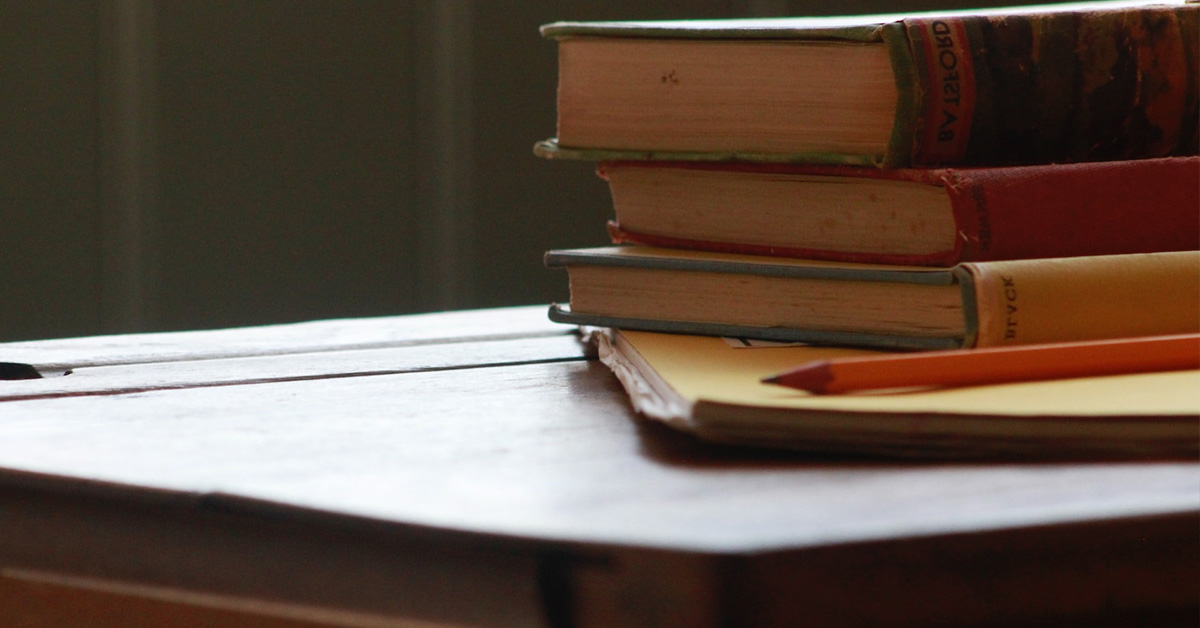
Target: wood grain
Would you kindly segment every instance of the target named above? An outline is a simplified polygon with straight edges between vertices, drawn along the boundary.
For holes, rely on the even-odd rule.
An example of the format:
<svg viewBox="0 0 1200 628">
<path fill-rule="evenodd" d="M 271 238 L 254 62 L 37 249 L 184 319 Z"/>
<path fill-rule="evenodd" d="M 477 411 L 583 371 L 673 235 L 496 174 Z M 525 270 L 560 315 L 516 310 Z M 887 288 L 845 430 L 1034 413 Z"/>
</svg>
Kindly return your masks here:
<svg viewBox="0 0 1200 628">
<path fill-rule="evenodd" d="M 43 573 L 10 571 L 0 574 L 0 621 L 9 628 L 58 628 L 64 626 L 75 628 L 158 628 L 164 626 L 175 628 L 200 628 L 214 626 L 233 628 L 451 628 L 449 624 L 368 615 L 360 613 L 328 611 L 324 609 L 194 593 L 189 591 L 164 589 L 140 585 Z"/>
<path fill-rule="evenodd" d="M 699 447 L 684 436 L 637 422 L 612 376 L 596 362 L 568 362 L 149 392 L 93 398 L 63 398 L 4 402 L 0 431 L 0 467 L 176 491 L 227 494 L 392 521 L 549 540 L 633 544 L 698 551 L 755 551 L 1142 515 L 1193 511 L 1200 500 L 1200 477 L 1193 463 L 1115 464 L 908 464 L 877 460 L 825 459 Z"/>
<path fill-rule="evenodd" d="M 472 310 L 433 314 L 355 319 L 338 319 L 256 327 L 181 332 L 116 335 L 6 343 L 0 345 L 0 360 L 27 363 L 50 371 L 89 366 L 191 360 L 405 346 L 570 333 L 570 328 L 549 322 L 544 305 L 527 307 Z"/>
<path fill-rule="evenodd" d="M 97 486 L 82 492 L 64 484 L 32 478 L 26 486 L 0 486 L 0 572 L 16 590 L 12 595 L 59 595 L 83 603 L 115 603 L 125 615 L 141 609 L 162 613 L 175 606 L 192 609 L 183 616 L 249 616 L 251 625 L 286 620 L 365 627 L 423 624 L 543 626 L 536 554 L 502 541 L 487 542 L 448 532 L 326 516 L 317 513 L 273 511 L 261 506 L 253 511 L 235 501 Z M 6 609 L 0 606 L 0 623 L 4 623 Z"/>
<path fill-rule="evenodd" d="M 427 371 L 478 368 L 529 363 L 585 360 L 587 347 L 575 335 L 560 334 L 507 340 L 458 342 L 385 348 L 286 354 L 282 355 L 153 362 L 77 367 L 67 375 L 48 373 L 45 378 L 7 381 L 0 385 L 0 402 L 17 400 L 69 396 L 101 395 L 194 387 L 238 385 L 334 378 L 359 377 Z"/>
<path fill-rule="evenodd" d="M 1192 617 L 1200 543 L 1200 466 L 1194 461 L 1102 463 L 933 463 L 779 453 L 706 444 L 635 416 L 615 378 L 540 310 L 525 307 L 491 319 L 483 312 L 145 337 L 125 346 L 120 337 L 0 345 L 0 356 L 44 357 L 78 366 L 74 375 L 0 385 L 0 569 L 121 583 L 88 596 L 164 590 L 263 602 L 335 614 L 502 626 L 803 625 L 915 625 L 928 618 L 953 624 L 1056 621 L 1073 618 L 1149 616 L 1169 622 Z M 27 581 L 18 595 L 37 595 Z"/>
</svg>

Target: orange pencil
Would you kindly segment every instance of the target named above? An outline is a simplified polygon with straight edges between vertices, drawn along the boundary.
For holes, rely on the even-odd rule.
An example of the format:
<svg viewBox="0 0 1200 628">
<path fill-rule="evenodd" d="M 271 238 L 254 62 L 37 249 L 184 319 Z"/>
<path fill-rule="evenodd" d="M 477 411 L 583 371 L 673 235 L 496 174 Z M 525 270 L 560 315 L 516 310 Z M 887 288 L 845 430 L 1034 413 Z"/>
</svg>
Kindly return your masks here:
<svg viewBox="0 0 1200 628">
<path fill-rule="evenodd" d="M 820 394 L 828 394 L 854 391 L 917 387 L 946 387 L 1189 369 L 1200 368 L 1200 334 L 1178 335 L 976 349 L 968 349 L 814 361 L 761 381 Z"/>
</svg>

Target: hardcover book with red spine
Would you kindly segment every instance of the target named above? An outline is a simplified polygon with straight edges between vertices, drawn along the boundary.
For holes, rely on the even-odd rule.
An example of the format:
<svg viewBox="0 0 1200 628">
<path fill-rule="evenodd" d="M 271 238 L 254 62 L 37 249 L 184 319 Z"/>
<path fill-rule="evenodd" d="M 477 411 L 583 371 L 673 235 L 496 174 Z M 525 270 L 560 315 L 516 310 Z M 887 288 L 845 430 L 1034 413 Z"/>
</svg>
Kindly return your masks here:
<svg viewBox="0 0 1200 628">
<path fill-rule="evenodd" d="M 1191 250 L 1200 249 L 1200 156 L 1140 160 L 991 168 L 881 169 L 871 167 L 770 164 L 637 161 L 601 162 L 598 171 L 610 184 L 615 214 L 608 230 L 615 242 L 734 253 L 887 264 L 946 266 L 962 262 Z"/>
</svg>

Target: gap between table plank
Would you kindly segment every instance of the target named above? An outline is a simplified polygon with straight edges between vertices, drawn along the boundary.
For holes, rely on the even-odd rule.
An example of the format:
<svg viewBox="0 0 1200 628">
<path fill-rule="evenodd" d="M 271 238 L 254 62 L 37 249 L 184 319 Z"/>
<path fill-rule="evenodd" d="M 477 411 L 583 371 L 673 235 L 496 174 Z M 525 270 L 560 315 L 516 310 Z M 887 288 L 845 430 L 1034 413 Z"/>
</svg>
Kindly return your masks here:
<svg viewBox="0 0 1200 628">
<path fill-rule="evenodd" d="M 372 349 L 332 351 L 280 355 L 81 367 L 69 374 L 29 380 L 0 381 L 0 402 L 80 396 L 112 395 L 161 390 L 222 386 L 262 384 L 323 379 L 359 377 L 577 361 L 588 359 L 584 344 L 574 335 L 551 336 Z"/>
</svg>

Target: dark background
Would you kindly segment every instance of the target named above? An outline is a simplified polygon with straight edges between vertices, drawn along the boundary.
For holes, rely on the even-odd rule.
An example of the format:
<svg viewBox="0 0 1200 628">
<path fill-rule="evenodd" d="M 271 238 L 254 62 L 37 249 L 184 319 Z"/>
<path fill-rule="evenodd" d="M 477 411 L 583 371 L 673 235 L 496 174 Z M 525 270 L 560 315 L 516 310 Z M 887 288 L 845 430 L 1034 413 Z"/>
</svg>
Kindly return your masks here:
<svg viewBox="0 0 1200 628">
<path fill-rule="evenodd" d="M 539 24 L 562 19 L 643 19 L 887 12 L 964 6 L 961 1 L 611 0 L 604 2 L 525 0 L 370 1 L 366 0 L 110 0 L 102 1 L 0 0 L 0 295 L 0 341 L 135 331 L 178 330 L 548 302 L 566 297 L 565 276 L 541 267 L 546 248 L 604 244 L 608 193 L 587 164 L 542 162 L 532 156 L 531 145 L 554 131 L 555 46 L 538 35 Z M 982 0 L 965 6 L 1003 5 Z"/>
</svg>

